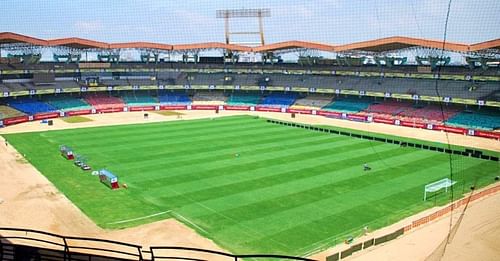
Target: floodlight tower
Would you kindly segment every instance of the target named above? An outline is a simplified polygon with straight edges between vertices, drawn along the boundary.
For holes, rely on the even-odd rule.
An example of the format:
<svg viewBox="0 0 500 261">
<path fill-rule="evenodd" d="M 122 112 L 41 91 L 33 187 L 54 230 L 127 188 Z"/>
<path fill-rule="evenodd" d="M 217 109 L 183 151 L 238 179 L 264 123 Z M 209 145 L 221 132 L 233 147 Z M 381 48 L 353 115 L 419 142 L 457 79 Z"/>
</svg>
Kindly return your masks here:
<svg viewBox="0 0 500 261">
<path fill-rule="evenodd" d="M 260 35 L 260 44 L 263 45 L 265 44 L 263 27 L 263 17 L 271 17 L 270 9 L 232 9 L 228 10 L 216 10 L 216 18 L 223 18 L 225 21 L 225 38 L 226 44 L 231 44 L 231 35 Z M 229 27 L 230 27 L 230 19 L 237 18 L 251 18 L 254 17 L 258 18 L 259 26 L 259 32 L 237 31 L 231 31 Z"/>
</svg>

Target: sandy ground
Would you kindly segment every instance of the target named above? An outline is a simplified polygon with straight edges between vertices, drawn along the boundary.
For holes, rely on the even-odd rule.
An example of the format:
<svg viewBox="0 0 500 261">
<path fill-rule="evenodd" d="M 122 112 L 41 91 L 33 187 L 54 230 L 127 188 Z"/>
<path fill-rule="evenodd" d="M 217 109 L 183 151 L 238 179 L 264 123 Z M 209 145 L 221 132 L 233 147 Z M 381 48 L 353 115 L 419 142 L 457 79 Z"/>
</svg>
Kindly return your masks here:
<svg viewBox="0 0 500 261">
<path fill-rule="evenodd" d="M 499 260 L 500 254 L 500 219 L 500 192 L 475 201 L 469 205 L 455 235 L 447 246 L 441 260 L 454 260 L 460 261 L 475 260 Z M 433 222 L 410 231 L 395 240 L 357 252 L 344 260 L 416 260 L 439 260 L 430 257 L 438 247 L 447 237 L 450 227 L 450 223 L 455 226 L 464 210 L 464 206 L 454 210 L 452 214 L 446 215 Z M 365 236 L 355 239 L 351 245 L 391 233 L 409 224 L 414 220 L 432 213 L 441 208 L 435 207 L 407 218 L 387 227 L 369 233 Z M 317 260 L 325 260 L 327 256 L 348 249 L 349 245 L 341 244 L 335 247 L 311 256 Z M 443 252 L 437 251 L 439 258 Z"/>
<path fill-rule="evenodd" d="M 457 232 L 450 242 L 447 246 L 442 257 L 443 252 L 438 251 L 437 255 L 438 259 L 428 259 L 431 260 L 447 260 L 461 261 L 472 260 L 492 261 L 500 259 L 500 224 L 499 220 L 500 210 L 500 194 L 497 194 L 483 199 L 479 202 L 475 202 L 471 204 L 465 213 L 464 217 L 458 228 Z M 451 220 L 455 225 L 459 218 L 463 208 L 459 208 L 451 217 L 449 215 L 429 225 L 420 228 L 402 237 L 381 246 L 370 249 L 354 254 L 349 260 L 426 260 L 447 237 Z"/>
<path fill-rule="evenodd" d="M 11 146 L 5 147 L 0 137 L 0 227 L 19 227 L 43 230 L 67 235 L 97 237 L 118 240 L 147 246 L 154 245 L 189 246 L 224 251 L 213 242 L 198 235 L 194 231 L 173 219 L 165 220 L 124 230 L 105 230 L 98 227 L 89 219 L 32 166 L 24 162 L 21 156 Z M 445 260 L 470 260 L 471 256 L 477 257 L 480 253 L 485 254 L 478 260 L 495 260 L 488 258 L 500 256 L 499 242 L 500 222 L 500 194 L 488 198 L 474 203 L 469 209 L 453 243 L 449 246 L 445 256 Z M 332 119 L 310 115 L 297 115 L 293 120 L 288 113 L 246 112 L 248 114 L 285 120 L 313 124 L 331 125 L 434 141 L 447 142 L 458 145 L 469 146 L 500 151 L 500 142 L 481 138 L 417 129 L 373 123 L 369 124 Z M 378 247 L 357 253 L 350 259 L 371 260 L 423 260 L 442 240 L 447 231 L 450 219 L 444 218 L 438 221 L 420 228 L 401 238 Z M 179 120 L 236 115 L 241 115 L 243 112 L 231 111 L 221 111 L 218 115 L 211 111 L 183 111 L 182 118 L 161 115 L 151 112 L 148 119 L 143 119 L 143 112 L 132 112 L 92 115 L 84 116 L 92 119 L 92 122 L 76 123 L 67 123 L 59 119 L 54 119 L 54 126 L 32 122 L 0 129 L 0 133 L 11 133 L 101 126 Z M 431 209 L 379 231 L 372 233 L 382 233 L 392 231 L 433 210 Z M 335 253 L 341 246 L 337 247 L 313 256 L 321 260 L 330 253 Z"/>
</svg>

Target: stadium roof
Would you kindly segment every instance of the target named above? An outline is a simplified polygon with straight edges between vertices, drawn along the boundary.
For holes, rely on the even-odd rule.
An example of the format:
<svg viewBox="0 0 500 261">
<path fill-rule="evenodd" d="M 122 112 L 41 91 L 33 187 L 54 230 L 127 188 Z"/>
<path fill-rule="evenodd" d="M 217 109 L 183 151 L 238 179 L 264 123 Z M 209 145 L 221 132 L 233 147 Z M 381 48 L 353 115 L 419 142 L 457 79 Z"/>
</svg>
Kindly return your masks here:
<svg viewBox="0 0 500 261">
<path fill-rule="evenodd" d="M 212 49 L 223 49 L 232 51 L 253 52 L 267 52 L 300 49 L 312 49 L 331 52 L 359 51 L 380 52 L 393 51 L 413 47 L 435 48 L 439 49 L 443 48 L 443 41 L 397 36 L 341 45 L 335 45 L 320 43 L 301 41 L 289 41 L 276 43 L 255 47 L 240 45 L 215 42 L 203 43 L 181 44 L 172 45 L 168 44 L 145 42 L 108 43 L 74 37 L 49 40 L 40 39 L 29 36 L 8 32 L 2 32 L 0 35 L 0 45 L 5 44 L 28 44 L 38 46 L 56 47 L 58 46 L 79 49 L 154 49 L 166 51 L 182 51 Z M 459 52 L 472 52 L 490 49 L 500 49 L 500 38 L 488 41 L 482 42 L 469 45 L 461 43 L 446 42 L 444 45 L 444 50 Z"/>
<path fill-rule="evenodd" d="M 413 47 L 423 47 L 440 49 L 443 48 L 443 42 L 434 40 L 422 39 L 396 36 L 392 37 L 384 38 L 373 40 L 354 43 L 338 46 L 336 48 L 337 51 L 341 51 L 360 50 L 366 51 L 381 52 L 402 49 Z M 469 51 L 469 45 L 458 43 L 445 42 L 444 50 L 445 49 L 450 51 L 465 52 Z"/>
</svg>

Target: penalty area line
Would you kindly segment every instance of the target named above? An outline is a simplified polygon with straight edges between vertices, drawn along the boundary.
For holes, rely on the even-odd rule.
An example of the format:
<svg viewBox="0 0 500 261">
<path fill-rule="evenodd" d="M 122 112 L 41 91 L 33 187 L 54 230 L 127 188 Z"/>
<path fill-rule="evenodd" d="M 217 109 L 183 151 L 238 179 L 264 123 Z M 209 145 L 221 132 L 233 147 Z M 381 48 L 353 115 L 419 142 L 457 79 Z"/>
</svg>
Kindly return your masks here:
<svg viewBox="0 0 500 261">
<path fill-rule="evenodd" d="M 165 211 L 153 214 L 150 215 L 137 218 L 130 219 L 124 220 L 108 223 L 106 224 L 117 224 L 131 222 L 135 221 L 149 218 L 157 216 L 168 213 L 173 212 L 170 210 L 166 211 Z"/>
</svg>

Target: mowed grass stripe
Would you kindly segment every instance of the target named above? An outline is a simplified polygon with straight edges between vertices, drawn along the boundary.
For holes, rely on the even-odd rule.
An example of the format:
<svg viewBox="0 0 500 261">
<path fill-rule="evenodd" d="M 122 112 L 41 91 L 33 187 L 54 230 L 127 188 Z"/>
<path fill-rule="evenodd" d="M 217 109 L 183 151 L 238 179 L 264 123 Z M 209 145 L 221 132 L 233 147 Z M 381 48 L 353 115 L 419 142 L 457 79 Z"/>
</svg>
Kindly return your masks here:
<svg viewBox="0 0 500 261">
<path fill-rule="evenodd" d="M 266 134 L 263 139 L 261 135 L 243 135 L 248 141 L 248 146 L 233 146 L 233 144 L 221 143 L 204 145 L 208 147 L 208 148 L 194 146 L 183 146 L 180 143 L 180 148 L 171 148 L 166 152 L 152 153 L 137 155 L 134 158 L 130 157 L 119 157 L 118 160 L 127 162 L 121 165 L 128 168 L 140 167 L 137 161 L 144 162 L 144 166 L 156 163 L 160 157 L 162 161 L 166 161 L 174 163 L 185 160 L 197 161 L 200 160 L 208 160 L 215 155 L 219 156 L 222 155 L 229 155 L 234 156 L 234 152 L 243 153 L 250 153 L 255 149 L 271 148 L 276 146 L 277 143 L 281 146 L 290 146 L 307 142 L 314 144 L 317 142 L 336 142 L 344 139 L 340 137 L 326 136 L 311 136 L 304 133 L 294 133 L 287 136 L 291 139 L 281 142 L 276 142 L 276 137 L 281 135 L 284 133 L 279 132 L 271 134 Z M 206 151 L 210 149 L 211 153 L 207 158 Z"/>
<path fill-rule="evenodd" d="M 420 170 L 404 176 L 404 178 L 415 182 L 403 182 L 408 186 L 397 192 L 385 193 L 383 197 L 377 197 L 381 190 L 375 189 L 366 189 L 366 192 L 359 191 L 360 203 L 359 205 L 336 204 L 331 207 L 330 215 L 321 218 L 308 223 L 303 223 L 298 226 L 283 230 L 273 235 L 266 236 L 266 241 L 272 242 L 282 240 L 290 235 L 304 235 L 311 232 L 311 227 L 315 227 L 318 231 L 314 231 L 319 234 L 323 234 L 323 239 L 331 238 L 335 235 L 342 234 L 351 227 L 358 227 L 360 232 L 362 225 L 370 223 L 370 228 L 375 229 L 390 224 L 388 220 L 379 220 L 384 217 L 393 221 L 397 221 L 394 217 L 398 216 L 400 211 L 406 212 L 405 217 L 412 213 L 407 209 L 414 209 L 423 210 L 425 205 L 429 206 L 433 203 L 421 204 L 412 204 L 412 199 L 407 194 L 422 194 L 422 186 L 418 181 L 420 175 L 429 173 L 419 169 Z M 253 245 L 264 239 L 260 238 L 250 242 L 244 244 Z M 321 240 L 314 241 L 315 239 L 311 238 L 309 243 L 306 239 L 306 245 L 311 245 Z M 298 244 L 288 244 L 293 249 L 298 249 L 302 246 Z M 370 206 L 377 206 L 373 212 L 367 213 L 365 209 L 370 209 Z M 474 165 L 463 171 L 473 171 L 476 166 Z M 389 183 L 388 185 L 397 185 L 397 180 L 393 184 Z M 388 215 L 386 213 L 393 213 Z"/>
<path fill-rule="evenodd" d="M 187 140 L 180 139 L 153 139 L 144 143 L 148 143 L 153 145 L 130 146 L 126 147 L 121 146 L 112 151 L 106 152 L 107 149 L 94 148 L 85 150 L 78 150 L 86 154 L 99 155 L 102 163 L 107 163 L 106 160 L 111 163 L 116 163 L 118 164 L 125 161 L 134 161 L 142 159 L 146 160 L 145 164 L 147 165 L 147 160 L 154 162 L 160 159 L 163 154 L 171 154 L 176 157 L 183 156 L 179 148 L 187 148 L 191 151 L 197 151 L 199 154 L 207 151 L 203 149 L 203 145 L 199 146 L 189 146 L 192 144 L 204 144 L 214 139 L 214 136 L 198 136 L 200 137 Z M 268 130 L 270 134 L 282 131 L 280 130 Z M 254 135 L 247 132 L 247 134 L 239 132 L 242 136 L 249 135 Z M 238 132 L 234 132 L 236 137 Z M 111 155 L 109 154 L 117 154 L 117 156 Z"/>
<path fill-rule="evenodd" d="M 374 183 L 367 186 L 361 190 L 351 190 L 343 193 L 342 198 L 348 198 L 351 200 L 339 200 L 339 198 L 326 197 L 316 201 L 306 203 L 297 207 L 274 213 L 273 215 L 267 215 L 254 219 L 238 223 L 235 228 L 226 226 L 222 228 L 221 233 L 227 236 L 233 235 L 242 228 L 239 226 L 250 227 L 257 227 L 262 226 L 264 222 L 270 228 L 260 232 L 260 237 L 251 240 L 259 240 L 271 235 L 287 230 L 294 230 L 296 226 L 306 226 L 327 217 L 364 203 L 367 201 L 381 199 L 398 192 L 404 191 L 414 186 L 411 182 L 415 180 L 415 175 L 406 175 L 413 172 L 406 167 L 406 172 L 401 175 L 397 175 L 382 182 Z M 441 165 L 446 165 L 446 162 L 424 168 L 420 168 L 412 173 L 414 173 L 428 178 L 434 174 L 428 171 L 429 168 L 435 168 Z M 428 155 L 419 161 L 424 163 L 426 160 L 437 156 L 430 156 Z M 386 190 L 387 186 L 394 187 L 390 190 Z M 299 217 L 301 218 L 290 219 L 290 217 Z M 410 160 L 408 165 L 412 166 Z M 285 215 L 289 219 L 284 219 Z M 288 220 L 284 224 L 283 220 Z"/>
<path fill-rule="evenodd" d="M 224 149 L 228 153 L 233 156 L 235 152 L 250 151 L 250 148 L 255 148 L 271 142 L 276 141 L 276 137 L 283 135 L 283 130 L 270 130 L 265 131 L 258 131 L 254 133 L 251 131 L 240 132 L 239 136 L 248 140 L 250 145 L 244 146 L 234 144 L 226 139 L 235 139 L 239 135 L 236 133 L 231 137 L 225 136 L 214 142 L 209 142 L 215 138 L 212 136 L 206 136 L 202 139 L 192 140 L 177 140 L 171 143 L 164 143 L 164 141 L 156 141 L 158 145 L 141 151 L 140 155 L 134 154 L 132 150 L 128 153 L 120 149 L 121 157 L 113 157 L 113 160 L 121 161 L 125 162 L 123 166 L 129 168 L 139 167 L 146 168 L 150 165 L 156 164 L 160 159 L 164 162 L 174 162 L 180 160 L 191 159 L 196 162 L 197 155 L 204 154 L 206 158 L 207 151 L 211 151 L 210 155 L 218 154 L 222 155 Z M 295 132 L 289 134 L 292 140 L 307 139 L 313 140 L 326 139 L 335 139 L 334 137 L 325 135 L 321 136 L 312 136 L 302 132 Z M 342 138 L 335 138 L 339 140 Z"/>
<path fill-rule="evenodd" d="M 271 142 L 260 144 L 239 149 L 231 147 L 225 149 L 217 150 L 209 154 L 205 153 L 197 153 L 191 154 L 187 153 L 182 156 L 175 156 L 161 161 L 161 163 L 149 161 L 142 169 L 134 164 L 131 168 L 129 163 L 121 166 L 126 169 L 130 173 L 137 171 L 142 171 L 147 179 L 138 180 L 144 182 L 155 181 L 159 178 L 168 178 L 193 173 L 193 169 L 197 169 L 196 166 L 203 166 L 203 171 L 207 177 L 211 174 L 205 169 L 220 162 L 225 160 L 226 166 L 236 166 L 244 163 L 253 157 L 260 158 L 261 154 L 277 150 L 285 150 L 279 148 L 286 148 L 283 143 Z M 332 137 L 322 136 L 315 137 L 306 137 L 283 142 L 291 146 L 304 147 L 321 145 L 326 142 L 331 141 L 339 142 Z M 234 152 L 237 152 L 240 156 L 236 157 Z"/>
<path fill-rule="evenodd" d="M 328 162 L 320 161 L 317 165 L 302 164 L 300 168 L 294 168 L 277 170 L 277 173 L 269 174 L 254 180 L 248 180 L 253 182 L 238 182 L 234 184 L 234 188 L 229 185 L 222 187 L 215 187 L 207 191 L 197 191 L 183 195 L 209 207 L 226 216 L 232 217 L 232 213 L 241 213 L 255 209 L 260 209 L 258 216 L 264 215 L 268 212 L 276 212 L 275 208 L 266 208 L 262 204 L 266 202 L 273 202 L 272 204 L 290 200 L 295 193 L 305 197 L 306 201 L 313 197 L 323 196 L 323 191 L 317 191 L 318 188 L 338 184 L 350 184 L 352 180 L 359 178 L 365 178 L 366 172 L 362 171 L 361 166 L 365 159 L 369 159 L 374 157 L 373 153 L 365 154 L 368 150 L 365 148 L 362 150 L 356 150 L 358 157 L 353 160 L 359 160 L 360 164 L 345 164 L 351 159 L 340 158 L 336 161 Z M 392 149 L 384 152 L 387 153 L 387 160 L 396 166 L 402 163 L 401 158 L 408 156 L 413 151 L 407 151 L 408 154 L 398 154 Z M 197 216 L 196 207 L 192 205 L 187 205 L 181 210 L 188 212 L 193 216 Z M 182 196 L 173 198 L 164 198 L 170 203 L 178 201 Z M 214 191 L 222 191 L 227 194 L 215 197 L 215 195 L 221 194 Z M 246 213 L 247 218 L 253 218 L 253 213 Z M 232 204 L 222 204 L 222 202 L 229 202 Z"/>
<path fill-rule="evenodd" d="M 123 129 L 122 134 L 124 135 L 116 136 L 111 135 L 107 137 L 106 142 L 103 143 L 102 140 L 97 139 L 91 134 L 81 135 L 77 138 L 58 138 L 57 140 L 61 142 L 66 142 L 69 144 L 77 140 L 82 139 L 78 143 L 78 149 L 86 149 L 90 148 L 105 151 L 113 151 L 113 147 L 115 149 L 130 147 L 130 145 L 135 143 L 154 142 L 162 141 L 164 139 L 172 140 L 185 139 L 199 139 L 200 137 L 209 136 L 212 134 L 219 135 L 222 133 L 237 133 L 241 130 L 246 130 L 259 128 L 266 128 L 256 121 L 250 124 L 244 125 L 239 125 L 235 126 L 231 124 L 226 124 L 223 126 L 216 127 L 207 130 L 202 128 L 198 129 L 191 129 L 179 130 L 178 134 L 172 133 L 166 128 L 153 133 L 147 133 L 143 135 L 136 135 L 128 133 Z M 267 129 L 280 129 L 277 125 L 276 127 Z"/>
<path fill-rule="evenodd" d="M 229 126 L 231 125 L 236 126 L 243 124 L 251 125 L 263 121 L 263 119 L 256 119 L 246 116 L 232 116 L 212 120 L 208 119 L 202 119 L 186 121 L 173 121 L 142 124 L 135 124 L 115 126 L 95 127 L 53 131 L 47 132 L 41 132 L 45 138 L 60 138 L 72 140 L 76 138 L 77 139 L 83 135 L 88 135 L 95 140 L 96 139 L 107 139 L 111 137 L 119 138 L 123 136 L 139 136 L 152 134 L 168 130 L 173 132 L 171 133 L 186 131 L 196 131 L 209 127 L 216 129 L 220 127 Z"/>
<path fill-rule="evenodd" d="M 273 201 L 278 198 L 283 200 L 294 194 L 301 194 L 307 198 L 314 197 L 324 197 L 320 194 L 310 194 L 311 191 L 326 184 L 333 184 L 360 176 L 367 175 L 360 169 L 360 165 L 349 165 L 351 168 L 343 169 L 339 169 L 324 173 L 320 171 L 316 173 L 308 175 L 300 172 L 297 179 L 289 182 L 281 183 L 277 183 L 273 186 L 263 187 L 255 190 L 232 194 L 225 197 L 211 200 L 200 201 L 199 204 L 205 205 L 209 208 L 215 210 L 219 213 L 225 213 L 226 210 L 229 215 L 233 209 L 236 213 L 244 213 L 248 210 L 259 209 L 265 201 Z M 189 213 L 193 216 L 203 216 L 205 212 L 199 212 L 195 204 L 183 206 L 179 211 Z M 397 156 L 391 158 L 395 165 L 401 164 L 401 157 Z M 269 210 L 263 209 L 257 212 L 262 213 L 254 217 L 264 216 Z M 316 176 L 325 178 L 318 180 L 325 183 L 312 183 L 317 181 Z M 246 213 L 246 218 L 252 219 L 254 216 L 250 213 Z M 210 220 L 210 218 L 203 217 L 199 218 L 205 220 Z M 354 174 L 350 176 L 348 171 L 350 171 Z"/>
<path fill-rule="evenodd" d="M 169 187 L 170 190 L 177 191 L 182 195 L 172 198 L 168 196 L 164 199 L 170 202 L 176 202 L 185 196 L 198 201 L 204 201 L 221 197 L 226 197 L 235 194 L 243 193 L 257 189 L 264 189 L 269 186 L 273 186 L 277 184 L 282 184 L 306 178 L 311 178 L 316 175 L 321 175 L 334 169 L 337 170 L 342 169 L 336 165 L 342 165 L 348 158 L 351 162 L 350 155 L 357 155 L 361 162 L 376 157 L 371 150 L 363 146 L 356 146 L 353 144 L 349 146 L 353 154 L 343 153 L 340 151 L 333 152 L 326 158 L 322 152 L 315 153 L 319 159 L 312 156 L 294 161 L 277 163 L 264 168 L 254 169 L 242 171 L 231 175 L 215 176 L 209 175 L 209 179 L 195 180 L 184 183 L 179 183 Z M 395 152 L 394 148 L 388 146 L 381 151 L 389 153 L 391 150 Z M 398 153 L 393 155 L 400 155 L 399 151 Z M 392 155 L 387 156 L 392 158 Z M 153 190 L 153 193 L 157 191 Z"/>
<path fill-rule="evenodd" d="M 178 174 L 172 177 L 166 177 L 153 180 L 156 182 L 168 182 L 168 184 L 176 184 L 184 182 L 188 182 L 194 179 L 200 180 L 216 176 L 229 175 L 235 175 L 234 168 L 236 167 L 247 171 L 265 168 L 278 164 L 286 164 L 304 159 L 306 154 L 308 160 L 313 160 L 317 158 L 328 159 L 328 155 L 315 153 L 317 154 L 307 153 L 315 151 L 325 153 L 331 153 L 336 150 L 341 150 L 346 147 L 341 147 L 333 148 L 323 144 L 318 145 L 309 146 L 299 150 L 295 150 L 294 148 L 290 148 L 277 151 L 269 151 L 255 155 L 251 155 L 239 158 L 236 160 L 233 158 L 225 159 L 221 159 L 207 163 L 198 163 L 202 165 L 197 167 L 195 172 L 190 166 L 181 166 L 174 169 Z M 356 146 L 359 144 L 368 143 L 368 141 L 361 141 L 348 146 Z M 339 143 L 344 143 L 347 145 L 350 141 L 340 141 Z M 197 165 L 196 163 L 191 165 Z"/>
</svg>

